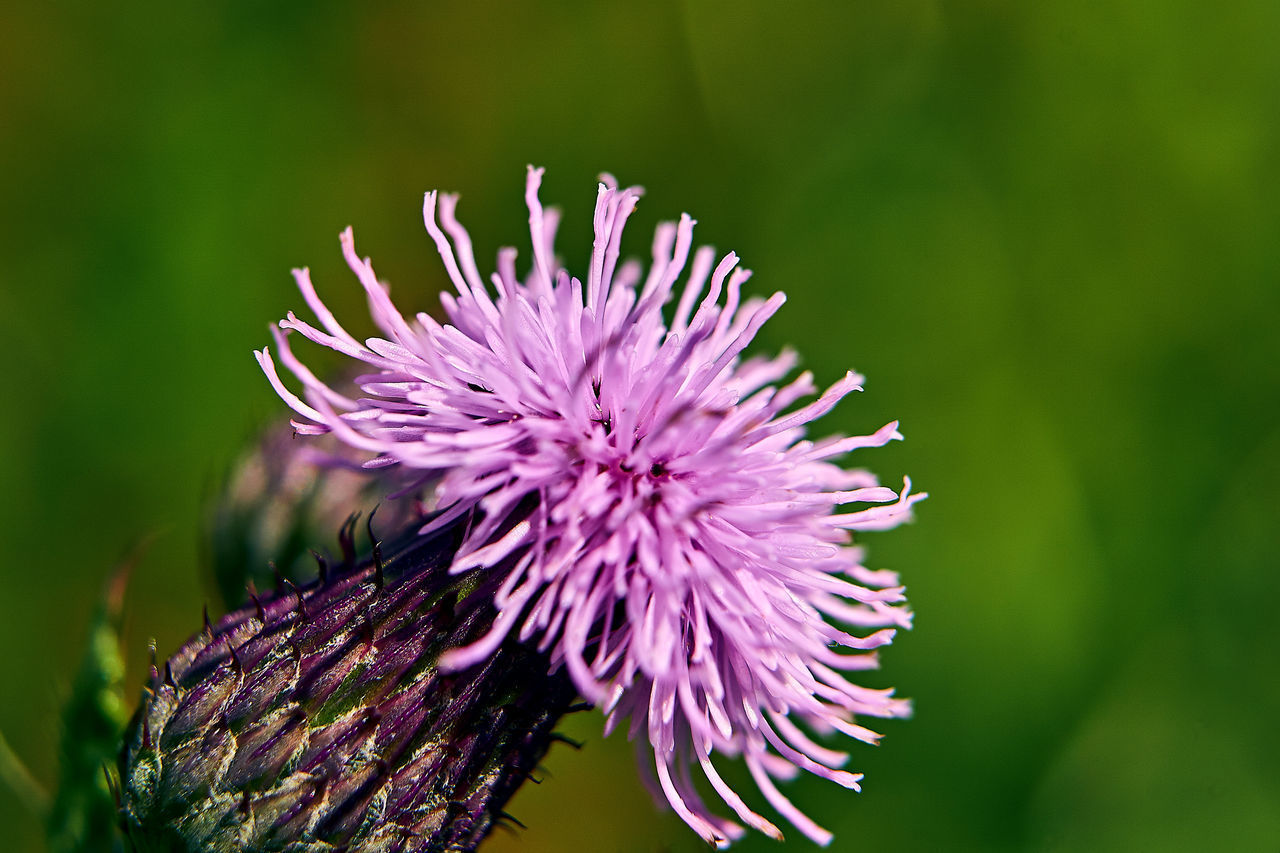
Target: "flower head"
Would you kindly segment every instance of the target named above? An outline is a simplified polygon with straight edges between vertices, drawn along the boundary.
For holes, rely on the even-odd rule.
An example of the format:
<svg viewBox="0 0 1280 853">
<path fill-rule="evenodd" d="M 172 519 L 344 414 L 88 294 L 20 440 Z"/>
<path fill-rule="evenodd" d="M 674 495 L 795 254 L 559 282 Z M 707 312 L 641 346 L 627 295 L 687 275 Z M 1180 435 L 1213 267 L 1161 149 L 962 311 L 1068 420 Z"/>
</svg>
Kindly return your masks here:
<svg viewBox="0 0 1280 853">
<path fill-rule="evenodd" d="M 788 381 L 796 356 L 744 357 L 743 351 L 785 297 L 742 298 L 747 273 L 732 252 L 718 260 L 709 246 L 693 250 L 691 218 L 657 228 L 649 268 L 620 260 L 620 234 L 642 191 L 603 177 L 595 207 L 593 252 L 584 282 L 561 267 L 552 252 L 557 216 L 537 199 L 542 170 L 530 168 L 526 192 L 534 258 L 527 277 L 517 278 L 515 249 L 501 249 L 489 286 L 480 276 L 467 233 L 455 217 L 457 196 L 427 193 L 423 218 L 457 292 L 441 295 L 447 322 L 401 314 L 346 230 L 340 241 L 383 336 L 362 342 L 345 330 L 317 296 L 306 269 L 294 276 L 319 325 L 289 315 L 275 332 L 278 357 L 305 387 L 302 397 L 286 388 L 267 349 L 257 357 L 275 389 L 300 417 L 293 424 L 301 434 L 330 433 L 415 487 L 434 483 L 436 513 L 422 532 L 470 519 L 451 571 L 488 567 L 503 574 L 494 626 L 483 638 L 444 654 L 440 666 L 459 671 L 486 659 L 509 634 L 536 645 L 567 671 L 583 696 L 605 710 L 608 729 L 629 718 L 633 739 L 643 733 L 652 751 L 657 789 L 689 826 L 720 847 L 744 831 L 701 802 L 690 777 L 695 765 L 740 821 L 776 837 L 781 833 L 723 781 L 712 755 L 741 756 L 765 798 L 808 837 L 825 844 L 831 836 L 791 804 L 774 784 L 802 769 L 857 790 L 861 776 L 840 769 L 848 757 L 810 737 L 837 731 L 872 744 L 879 736 L 855 722 L 857 716 L 894 717 L 910 713 L 906 701 L 850 682 L 844 674 L 876 666 L 875 650 L 911 621 L 895 574 L 867 569 L 849 531 L 887 529 L 905 520 L 921 495 L 880 486 L 873 475 L 834 463 L 848 452 L 901 438 L 895 421 L 870 435 L 808 441 L 804 428 L 861 384 L 851 372 L 820 394 L 807 371 Z M 369 366 L 352 395 L 321 382 L 289 349 L 290 330 Z"/>
</svg>

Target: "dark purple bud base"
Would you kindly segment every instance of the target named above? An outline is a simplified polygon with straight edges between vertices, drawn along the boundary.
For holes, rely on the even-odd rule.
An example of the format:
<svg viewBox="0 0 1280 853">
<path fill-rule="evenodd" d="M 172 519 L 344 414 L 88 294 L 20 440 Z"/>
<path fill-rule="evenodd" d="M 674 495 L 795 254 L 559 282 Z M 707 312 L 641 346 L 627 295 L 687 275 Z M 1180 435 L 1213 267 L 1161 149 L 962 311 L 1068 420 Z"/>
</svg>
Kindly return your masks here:
<svg viewBox="0 0 1280 853">
<path fill-rule="evenodd" d="M 441 653 L 484 636 L 496 615 L 490 601 L 506 570 L 501 565 L 452 576 L 446 571 L 463 530 L 454 528 L 426 538 L 412 533 L 394 547 L 375 547 L 372 559 L 329 569 L 325 577 L 299 589 L 287 581 L 202 630 L 153 674 L 121 755 L 122 821 L 138 851 L 348 851 L 352 853 L 471 852 L 504 815 L 503 806 L 541 760 L 552 741 L 555 726 L 577 695 L 564 672 L 550 673 L 547 657 L 509 640 L 485 662 L 459 673 L 441 674 L 435 665 Z"/>
</svg>

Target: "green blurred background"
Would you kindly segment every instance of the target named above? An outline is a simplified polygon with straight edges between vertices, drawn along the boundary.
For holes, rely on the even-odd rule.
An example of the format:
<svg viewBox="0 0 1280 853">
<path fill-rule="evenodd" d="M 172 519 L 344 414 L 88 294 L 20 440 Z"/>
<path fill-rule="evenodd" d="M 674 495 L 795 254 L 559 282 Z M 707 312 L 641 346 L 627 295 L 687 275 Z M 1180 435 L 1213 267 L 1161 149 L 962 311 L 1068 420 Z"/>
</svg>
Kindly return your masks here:
<svg viewBox="0 0 1280 853">
<path fill-rule="evenodd" d="M 797 802 L 837 832 L 834 850 L 1280 850 L 1280 518 L 1280 4 L 1273 2 L 1009 2 L 498 4 L 210 2 L 193 11 L 162 2 L 30 4 L 6 11 L 0 33 L 1 331 L 10 365 L 0 375 L 0 543 L 0 729 L 43 781 L 53 777 L 57 716 L 102 579 L 138 536 L 158 533 L 128 592 L 126 629 L 134 692 L 149 636 L 169 651 L 196 627 L 212 588 L 197 570 L 201 500 L 255 428 L 282 412 L 249 354 L 268 340 L 267 324 L 300 303 L 287 270 L 305 263 L 339 316 L 363 315 L 362 295 L 342 264 L 335 235 L 347 224 L 408 307 L 433 308 L 445 278 L 419 220 L 424 189 L 458 189 L 482 261 L 503 244 L 525 245 L 524 164 L 547 166 L 543 197 L 564 207 L 561 252 L 574 270 L 584 269 L 598 171 L 648 187 L 629 239 L 630 253 L 646 255 L 652 224 L 691 211 L 702 240 L 743 255 L 759 293 L 784 288 L 791 301 L 762 334 L 762 350 L 795 344 L 822 381 L 853 367 L 869 375 L 868 390 L 826 420 L 827 430 L 869 430 L 898 417 L 909 440 L 859 459 L 892 482 L 906 472 L 931 493 L 914 526 L 873 537 L 873 564 L 902 571 L 918 617 L 874 679 L 916 698 L 916 719 L 887 725 L 884 745 L 854 750 L 867 784 L 861 796 L 809 779 L 787 788 Z M 595 716 L 571 725 L 588 748 L 552 752 L 549 783 L 523 791 L 511 808 L 530 828 L 486 847 L 498 851 L 697 851 L 704 848 L 670 813 L 657 814 L 637 784 L 627 743 L 601 740 Z M 39 822 L 0 793 L 5 850 L 41 850 Z M 784 845 L 752 837 L 741 851 L 812 849 L 795 831 Z"/>
</svg>

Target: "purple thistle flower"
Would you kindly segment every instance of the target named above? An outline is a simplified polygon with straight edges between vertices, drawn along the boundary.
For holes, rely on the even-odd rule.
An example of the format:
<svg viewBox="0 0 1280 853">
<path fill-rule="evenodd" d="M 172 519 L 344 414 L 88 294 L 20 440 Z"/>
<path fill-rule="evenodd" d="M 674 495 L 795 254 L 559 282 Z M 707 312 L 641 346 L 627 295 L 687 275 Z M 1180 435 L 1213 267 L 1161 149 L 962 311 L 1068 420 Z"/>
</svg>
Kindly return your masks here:
<svg viewBox="0 0 1280 853">
<path fill-rule="evenodd" d="M 851 372 L 803 406 L 796 403 L 818 392 L 808 371 L 779 387 L 797 362 L 794 353 L 744 359 L 742 352 L 785 297 L 741 298 L 748 275 L 732 252 L 717 262 L 710 246 L 692 250 L 692 218 L 657 228 L 647 275 L 636 261 L 619 263 L 619 238 L 641 192 L 603 176 L 594 213 L 594 245 L 585 283 L 558 265 L 552 250 L 558 215 L 537 200 L 543 170 L 529 168 L 526 192 L 533 249 L 532 270 L 522 282 L 516 275 L 516 249 L 501 249 L 489 289 L 479 274 L 467 233 L 455 218 L 457 195 L 426 194 L 423 217 L 457 292 L 441 294 L 447 321 L 401 315 L 346 229 L 340 243 L 384 336 L 361 342 L 342 327 L 317 296 L 306 269 L 293 272 L 318 326 L 289 315 L 274 333 L 280 360 L 306 388 L 302 398 L 286 388 L 267 349 L 256 355 L 272 386 L 299 416 L 298 433 L 328 433 L 369 456 L 368 467 L 391 467 L 412 489 L 434 483 L 437 514 L 423 532 L 473 518 L 450 571 L 513 564 L 495 596 L 498 617 L 487 635 L 440 658 L 442 668 L 461 671 L 488 658 L 509 634 L 538 646 L 607 717 L 606 732 L 628 717 L 633 740 L 643 732 L 653 753 L 657 790 L 701 837 L 722 848 L 744 830 L 702 803 L 690 776 L 695 765 L 740 821 L 777 838 L 782 834 L 724 782 L 712 755 L 741 756 L 765 799 L 808 837 L 824 845 L 832 836 L 796 808 L 774 785 L 803 769 L 857 791 L 861 775 L 840 769 L 849 757 L 810 738 L 836 731 L 872 744 L 880 736 L 855 722 L 858 716 L 901 717 L 910 714 L 909 702 L 850 682 L 844 674 L 876 667 L 876 651 L 911 621 L 896 574 L 866 569 L 849 531 L 889 529 L 906 520 L 920 495 L 881 486 L 873 475 L 833 463 L 847 452 L 901 438 L 895 421 L 869 435 L 808 441 L 804 429 L 863 381 Z M 322 383 L 289 349 L 289 330 L 370 366 L 355 397 Z"/>
</svg>

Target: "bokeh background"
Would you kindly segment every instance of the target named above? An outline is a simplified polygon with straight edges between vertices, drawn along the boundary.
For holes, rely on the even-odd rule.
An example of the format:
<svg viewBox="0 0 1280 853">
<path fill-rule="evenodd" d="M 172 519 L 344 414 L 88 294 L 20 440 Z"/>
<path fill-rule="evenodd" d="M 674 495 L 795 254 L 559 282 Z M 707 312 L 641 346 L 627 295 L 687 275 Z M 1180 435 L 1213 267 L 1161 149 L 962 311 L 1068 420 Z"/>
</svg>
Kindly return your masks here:
<svg viewBox="0 0 1280 853">
<path fill-rule="evenodd" d="M 58 714 L 103 578 L 140 535 L 156 534 L 126 597 L 131 699 L 151 636 L 169 650 L 195 629 L 211 588 L 198 563 L 201 502 L 248 437 L 282 412 L 249 354 L 268 340 L 267 324 L 300 303 L 287 270 L 305 263 L 340 317 L 363 314 L 362 296 L 342 264 L 335 235 L 347 223 L 406 305 L 432 309 L 445 278 L 419 220 L 424 189 L 456 189 L 482 259 L 509 242 L 525 248 L 524 164 L 547 166 L 544 197 L 563 206 L 562 255 L 579 271 L 588 253 L 595 176 L 605 169 L 649 189 L 630 231 L 629 252 L 645 256 L 652 224 L 691 211 L 702 240 L 743 255 L 758 293 L 784 288 L 791 300 L 760 337 L 762 350 L 795 344 L 822 381 L 853 367 L 869 375 L 868 390 L 825 420 L 827 430 L 869 430 L 898 417 L 909 440 L 858 459 L 892 482 L 907 472 L 931 494 L 913 526 L 872 538 L 874 564 L 902 571 L 918 616 L 875 679 L 916 699 L 916 719 L 887 725 L 883 746 L 857 749 L 853 765 L 868 774 L 862 795 L 803 779 L 787 791 L 837 834 L 834 850 L 1280 850 L 1280 175 L 1280 4 L 1264 0 L 887 2 L 413 3 L 208 2 L 183 10 L 168 2 L 30 4 L 6 10 L 0 32 L 0 331 L 7 362 L 0 374 L 0 730 L 40 780 L 54 777 Z M 549 782 L 521 793 L 511 809 L 530 828 L 492 841 L 487 851 L 699 851 L 703 846 L 669 813 L 656 813 L 635 779 L 629 747 L 583 715 L 569 727 L 588 747 L 552 752 Z M 5 850 L 40 851 L 40 824 L 7 792 L 0 795 Z M 812 849 L 795 831 L 784 845 L 752 837 L 741 851 Z"/>
</svg>

